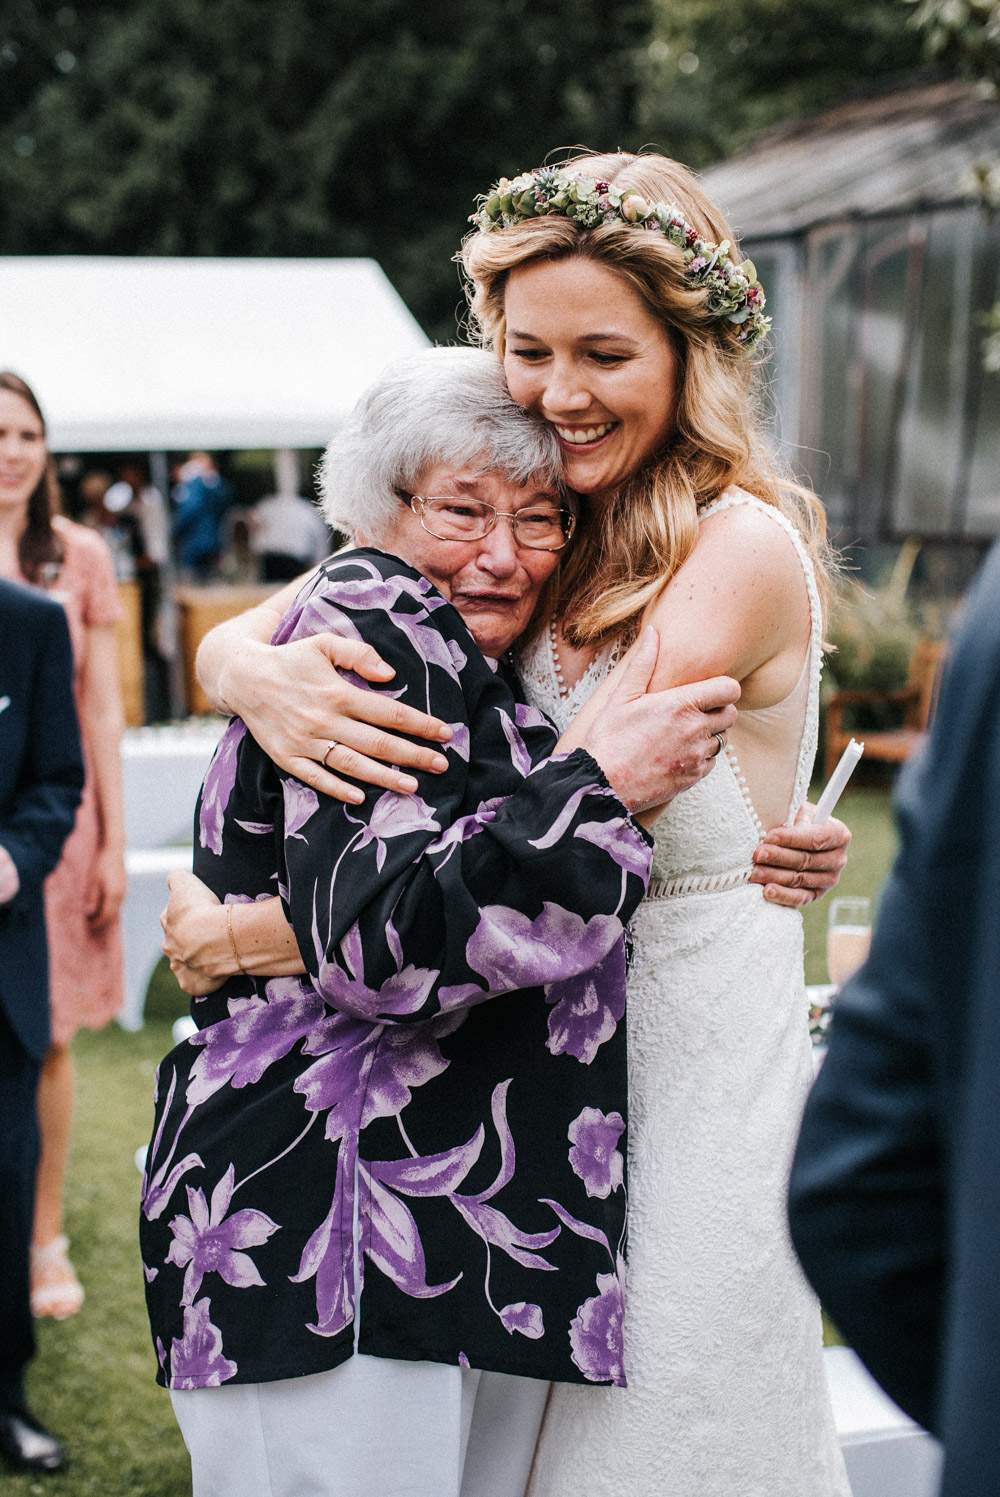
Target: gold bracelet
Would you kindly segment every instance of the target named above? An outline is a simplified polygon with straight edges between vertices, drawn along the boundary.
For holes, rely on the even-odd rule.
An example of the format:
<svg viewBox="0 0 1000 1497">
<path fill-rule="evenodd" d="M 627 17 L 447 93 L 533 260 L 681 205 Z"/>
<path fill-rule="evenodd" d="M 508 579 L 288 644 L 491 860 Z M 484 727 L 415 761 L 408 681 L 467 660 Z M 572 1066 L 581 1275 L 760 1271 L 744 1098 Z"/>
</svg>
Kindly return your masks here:
<svg viewBox="0 0 1000 1497">
<path fill-rule="evenodd" d="M 237 948 L 233 929 L 232 920 L 234 905 L 230 903 L 227 906 L 227 926 L 228 934 L 233 956 L 237 964 L 240 973 L 248 978 L 250 975 L 246 970 L 240 957 Z"/>
</svg>

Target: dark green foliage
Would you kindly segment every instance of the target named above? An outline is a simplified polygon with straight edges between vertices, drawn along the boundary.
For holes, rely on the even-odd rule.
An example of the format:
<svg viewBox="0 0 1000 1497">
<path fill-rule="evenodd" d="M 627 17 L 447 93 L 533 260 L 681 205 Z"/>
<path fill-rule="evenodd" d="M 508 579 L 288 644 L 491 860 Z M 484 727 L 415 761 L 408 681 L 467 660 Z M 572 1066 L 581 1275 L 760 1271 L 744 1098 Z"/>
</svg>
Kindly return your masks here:
<svg viewBox="0 0 1000 1497">
<path fill-rule="evenodd" d="M 654 136 L 670 138 L 678 155 L 694 165 L 705 165 L 744 146 L 750 137 L 776 123 L 828 108 L 859 90 L 886 86 L 920 68 L 924 46 L 900 0 L 720 0 L 660 0 L 657 38 L 648 52 L 649 81 L 644 97 L 647 126 Z"/>
<path fill-rule="evenodd" d="M 774 122 L 825 107 L 860 87 L 878 86 L 919 66 L 922 43 L 909 6 L 897 0 L 420 0 L 81 0 L 79 8 L 39 0 L 8 0 L 0 10 L 0 254 L 371 255 L 379 260 L 429 333 L 454 340 L 461 295 L 452 259 L 475 199 L 498 175 L 528 168 L 558 149 L 579 144 L 602 150 L 652 144 L 697 166 L 719 158 Z"/>
<path fill-rule="evenodd" d="M 955 63 L 967 74 L 991 84 L 994 89 L 1000 88 L 1000 0 L 903 0 L 908 4 L 917 6 L 914 16 L 915 24 L 924 32 L 931 55 Z"/>
<path fill-rule="evenodd" d="M 649 37 L 648 0 L 423 0 L 211 0 L 135 0 L 54 13 L 20 0 L 7 31 L 8 60 L 0 77 L 0 251 L 10 253 L 281 255 L 375 255 L 428 329 L 452 338 L 460 294 L 453 256 L 475 197 L 499 174 L 532 165 L 550 149 L 583 140 L 602 148 L 637 143 L 632 52 Z"/>
</svg>

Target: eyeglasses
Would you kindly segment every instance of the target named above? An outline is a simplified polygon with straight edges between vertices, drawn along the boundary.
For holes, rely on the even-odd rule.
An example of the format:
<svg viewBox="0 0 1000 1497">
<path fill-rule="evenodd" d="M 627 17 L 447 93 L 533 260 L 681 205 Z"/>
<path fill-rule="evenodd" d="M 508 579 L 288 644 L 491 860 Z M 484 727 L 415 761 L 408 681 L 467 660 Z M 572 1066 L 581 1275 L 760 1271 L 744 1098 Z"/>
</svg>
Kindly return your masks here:
<svg viewBox="0 0 1000 1497">
<path fill-rule="evenodd" d="M 528 506 L 513 514 L 502 512 L 485 501 L 403 494 L 426 532 L 438 539 L 467 542 L 485 538 L 501 520 L 510 524 L 516 543 L 530 549 L 553 551 L 565 548 L 572 536 L 577 520 L 569 509 L 548 505 Z"/>
</svg>

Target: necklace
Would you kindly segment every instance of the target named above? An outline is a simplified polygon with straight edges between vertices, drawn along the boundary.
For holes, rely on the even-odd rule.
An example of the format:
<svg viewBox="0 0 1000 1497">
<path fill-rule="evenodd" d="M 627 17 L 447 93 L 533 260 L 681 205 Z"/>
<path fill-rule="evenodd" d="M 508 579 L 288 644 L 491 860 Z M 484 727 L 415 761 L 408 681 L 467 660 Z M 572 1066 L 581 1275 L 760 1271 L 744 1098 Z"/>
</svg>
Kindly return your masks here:
<svg viewBox="0 0 1000 1497">
<path fill-rule="evenodd" d="M 559 655 L 557 626 L 554 617 L 549 621 L 549 633 L 552 663 L 560 698 L 568 697 L 568 692 L 564 678 Z"/>
</svg>

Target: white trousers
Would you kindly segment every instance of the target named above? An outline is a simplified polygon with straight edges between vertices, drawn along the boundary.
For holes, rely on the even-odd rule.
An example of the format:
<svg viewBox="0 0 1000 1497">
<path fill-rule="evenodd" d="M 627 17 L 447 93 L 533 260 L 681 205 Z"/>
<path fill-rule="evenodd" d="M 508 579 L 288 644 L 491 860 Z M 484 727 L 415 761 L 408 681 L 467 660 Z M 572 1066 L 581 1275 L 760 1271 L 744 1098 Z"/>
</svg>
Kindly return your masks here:
<svg viewBox="0 0 1000 1497">
<path fill-rule="evenodd" d="M 171 1392 L 173 1408 L 192 1461 L 193 1497 L 523 1497 L 550 1385 L 542 1381 L 427 1362 L 409 1362 L 356 1355 L 332 1371 L 295 1379 Z"/>
</svg>

